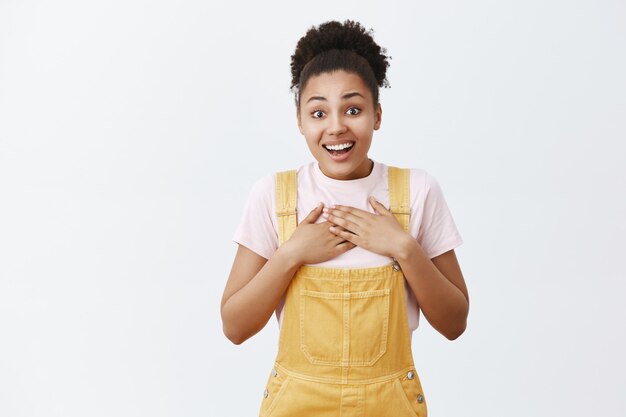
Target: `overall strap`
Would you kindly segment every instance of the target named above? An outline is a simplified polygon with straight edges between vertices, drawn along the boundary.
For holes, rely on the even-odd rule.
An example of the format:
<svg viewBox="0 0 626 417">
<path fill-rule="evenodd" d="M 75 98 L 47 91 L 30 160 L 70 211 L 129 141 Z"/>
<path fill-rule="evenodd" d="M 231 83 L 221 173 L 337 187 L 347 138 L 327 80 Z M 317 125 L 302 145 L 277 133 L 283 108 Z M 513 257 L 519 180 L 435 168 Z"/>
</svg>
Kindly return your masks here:
<svg viewBox="0 0 626 417">
<path fill-rule="evenodd" d="M 394 214 L 396 218 L 403 227 L 405 231 L 408 231 L 410 216 L 410 183 L 409 176 L 410 172 L 409 169 L 388 166 L 388 181 L 390 201 L 390 211 Z"/>
<path fill-rule="evenodd" d="M 276 206 L 278 222 L 278 229 L 279 245 L 285 242 L 295 230 L 297 226 L 297 185 L 296 170 L 290 170 L 276 173 Z"/>
</svg>

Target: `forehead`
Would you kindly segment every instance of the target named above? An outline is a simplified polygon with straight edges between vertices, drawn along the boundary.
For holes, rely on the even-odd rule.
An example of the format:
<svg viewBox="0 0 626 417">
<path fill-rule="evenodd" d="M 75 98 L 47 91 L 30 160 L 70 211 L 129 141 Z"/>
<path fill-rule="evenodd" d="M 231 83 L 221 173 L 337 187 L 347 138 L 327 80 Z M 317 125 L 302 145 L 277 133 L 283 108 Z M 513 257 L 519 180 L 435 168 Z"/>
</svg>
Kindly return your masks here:
<svg viewBox="0 0 626 417">
<path fill-rule="evenodd" d="M 310 77 L 304 89 L 301 93 L 301 99 L 304 104 L 309 97 L 318 96 L 323 97 L 327 99 L 340 98 L 344 95 L 351 92 L 358 92 L 366 98 L 372 98 L 372 93 L 359 75 L 354 73 L 343 71 L 345 70 L 338 70 L 336 71 L 323 73 Z"/>
</svg>

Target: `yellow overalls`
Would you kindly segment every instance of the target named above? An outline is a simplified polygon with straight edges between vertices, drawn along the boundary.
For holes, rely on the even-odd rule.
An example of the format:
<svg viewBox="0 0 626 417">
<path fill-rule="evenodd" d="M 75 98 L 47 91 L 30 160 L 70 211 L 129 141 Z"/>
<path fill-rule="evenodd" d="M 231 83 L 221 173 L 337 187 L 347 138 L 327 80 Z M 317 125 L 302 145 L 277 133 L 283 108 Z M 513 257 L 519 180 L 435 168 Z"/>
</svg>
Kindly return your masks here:
<svg viewBox="0 0 626 417">
<path fill-rule="evenodd" d="M 398 264 L 394 262 L 382 267 L 349 269 L 303 266 L 298 269 L 286 292 L 276 362 L 268 379 L 260 412 L 260 417 L 427 417 L 427 408 L 421 384 L 413 363 L 410 334 L 406 313 L 405 280 Z M 281 244 L 289 238 L 297 226 L 296 208 L 297 198 L 296 171 L 277 173 L 276 186 L 279 238 Z M 391 211 L 407 231 L 409 223 L 409 170 L 389 167 L 389 186 Z"/>
</svg>

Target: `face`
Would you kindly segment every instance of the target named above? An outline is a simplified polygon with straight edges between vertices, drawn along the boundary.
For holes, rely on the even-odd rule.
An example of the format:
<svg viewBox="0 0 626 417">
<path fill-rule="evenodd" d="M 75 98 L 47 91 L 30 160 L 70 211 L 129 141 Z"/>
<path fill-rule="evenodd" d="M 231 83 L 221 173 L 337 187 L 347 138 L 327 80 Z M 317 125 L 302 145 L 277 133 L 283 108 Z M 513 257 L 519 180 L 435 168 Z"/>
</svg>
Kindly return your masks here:
<svg viewBox="0 0 626 417">
<path fill-rule="evenodd" d="M 300 96 L 300 106 L 298 110 L 298 126 L 305 138 L 310 151 L 319 164 L 321 171 L 328 177 L 341 180 L 348 180 L 366 177 L 370 174 L 373 164 L 367 157 L 374 131 L 380 128 L 382 112 L 380 105 L 374 105 L 372 94 L 359 75 L 342 71 L 336 71 L 331 73 L 324 73 L 310 78 Z"/>
</svg>

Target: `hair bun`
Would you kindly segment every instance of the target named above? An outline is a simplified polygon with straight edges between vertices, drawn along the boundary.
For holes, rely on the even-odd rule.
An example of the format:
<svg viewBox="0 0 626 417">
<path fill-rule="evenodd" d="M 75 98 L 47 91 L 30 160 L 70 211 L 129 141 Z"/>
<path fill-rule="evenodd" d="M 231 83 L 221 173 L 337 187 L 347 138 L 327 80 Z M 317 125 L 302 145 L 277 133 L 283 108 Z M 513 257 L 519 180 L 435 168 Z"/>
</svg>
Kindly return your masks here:
<svg viewBox="0 0 626 417">
<path fill-rule="evenodd" d="M 347 20 L 343 23 L 336 21 L 325 22 L 316 27 L 311 27 L 303 37 L 298 41 L 295 52 L 291 57 L 292 88 L 299 84 L 302 70 L 308 62 L 320 53 L 335 49 L 352 51 L 361 56 L 368 62 L 372 69 L 379 87 L 387 87 L 386 72 L 389 62 L 385 49 L 376 44 L 372 36 L 373 30 L 367 30 L 358 22 Z"/>
</svg>

